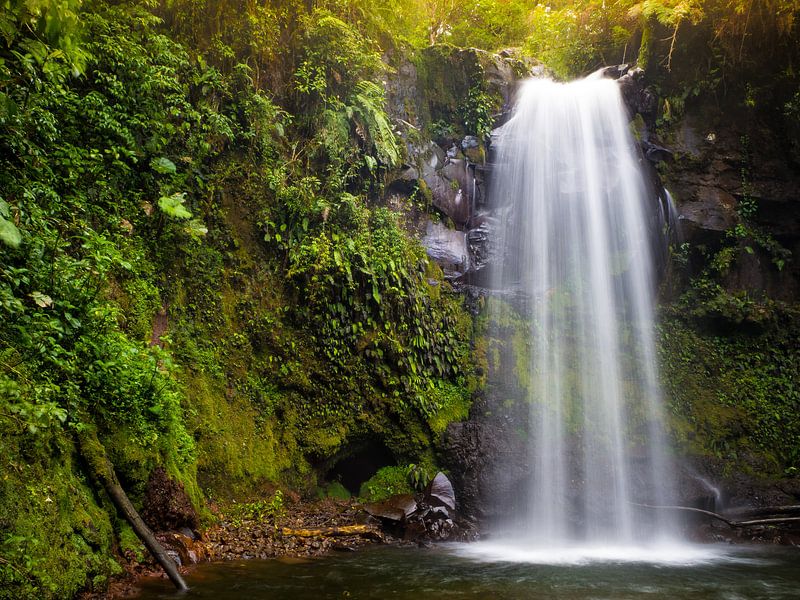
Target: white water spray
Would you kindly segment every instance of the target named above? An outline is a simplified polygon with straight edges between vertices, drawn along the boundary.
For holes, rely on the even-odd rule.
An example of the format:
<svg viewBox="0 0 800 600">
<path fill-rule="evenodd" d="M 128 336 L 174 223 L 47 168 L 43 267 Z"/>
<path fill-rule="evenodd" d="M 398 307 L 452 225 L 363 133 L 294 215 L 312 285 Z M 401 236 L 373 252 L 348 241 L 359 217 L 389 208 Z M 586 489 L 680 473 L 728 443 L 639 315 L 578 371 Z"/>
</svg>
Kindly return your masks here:
<svg viewBox="0 0 800 600">
<path fill-rule="evenodd" d="M 516 290 L 529 304 L 531 324 L 529 458 L 532 474 L 526 513 L 515 525 L 517 538 L 535 546 L 587 544 L 631 545 L 666 536 L 672 527 L 654 511 L 643 510 L 635 505 L 663 503 L 670 492 L 672 476 L 664 445 L 653 329 L 654 284 L 651 217 L 658 205 L 649 193 L 642 174 L 617 82 L 595 76 L 567 84 L 535 79 L 522 84 L 514 117 L 500 129 L 492 192 L 495 203 L 509 208 L 504 266 L 497 287 Z"/>
</svg>

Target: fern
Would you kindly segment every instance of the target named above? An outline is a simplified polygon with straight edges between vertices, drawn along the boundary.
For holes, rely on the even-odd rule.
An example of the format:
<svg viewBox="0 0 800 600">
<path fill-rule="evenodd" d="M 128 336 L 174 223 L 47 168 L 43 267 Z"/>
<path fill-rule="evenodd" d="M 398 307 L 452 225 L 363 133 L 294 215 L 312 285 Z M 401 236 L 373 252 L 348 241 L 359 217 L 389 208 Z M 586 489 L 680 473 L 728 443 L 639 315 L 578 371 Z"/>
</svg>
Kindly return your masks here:
<svg viewBox="0 0 800 600">
<path fill-rule="evenodd" d="M 367 143 L 373 146 L 380 161 L 390 167 L 398 165 L 401 160 L 401 151 L 388 117 L 385 111 L 385 99 L 383 87 L 371 81 L 359 81 L 355 87 L 355 92 L 352 97 L 348 112 L 355 124 L 357 134 Z"/>
</svg>

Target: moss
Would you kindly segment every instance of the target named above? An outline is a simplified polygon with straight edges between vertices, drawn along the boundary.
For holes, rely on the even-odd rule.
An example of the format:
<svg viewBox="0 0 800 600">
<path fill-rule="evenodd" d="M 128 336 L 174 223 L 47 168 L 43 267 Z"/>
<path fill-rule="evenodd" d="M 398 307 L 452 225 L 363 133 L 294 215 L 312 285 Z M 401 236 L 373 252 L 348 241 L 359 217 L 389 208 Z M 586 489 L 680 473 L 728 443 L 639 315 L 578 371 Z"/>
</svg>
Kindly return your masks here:
<svg viewBox="0 0 800 600">
<path fill-rule="evenodd" d="M 153 321 L 155 316 L 161 308 L 161 302 L 160 293 L 153 283 L 144 278 L 132 278 L 124 281 L 122 287 L 124 294 L 117 300 L 124 316 L 123 329 L 133 338 L 139 340 L 150 340 L 153 333 Z"/>
<path fill-rule="evenodd" d="M 520 390 L 529 390 L 531 386 L 530 375 L 530 326 L 515 308 L 507 302 L 496 298 L 490 298 L 481 316 L 479 346 L 484 357 L 487 371 L 505 377 L 513 377 L 513 381 Z"/>
<path fill-rule="evenodd" d="M 438 407 L 437 411 L 427 419 L 427 423 L 436 438 L 442 435 L 449 424 L 453 422 L 462 421 L 468 418 L 471 405 L 471 397 L 466 387 L 447 382 L 442 380 L 434 389 L 430 391 L 434 401 Z"/>
<path fill-rule="evenodd" d="M 684 318 L 674 311 L 666 310 L 660 326 L 660 358 L 673 435 L 679 445 L 691 453 L 714 456 L 724 459 L 730 467 L 747 471 L 758 470 L 763 475 L 795 474 L 800 464 L 800 416 L 796 413 L 800 399 L 800 351 L 795 342 L 798 334 L 796 317 L 789 314 L 777 317 L 778 323 L 759 332 L 734 331 L 721 333 Z"/>
<path fill-rule="evenodd" d="M 146 551 L 145 547 L 130 525 L 126 521 L 117 520 L 116 526 L 118 534 L 118 544 L 120 552 L 124 555 L 132 555 L 136 561 L 141 562 L 146 559 Z"/>
<path fill-rule="evenodd" d="M 291 467 L 302 468 L 295 453 L 296 444 L 276 434 L 272 420 L 259 424 L 257 411 L 244 399 L 236 395 L 229 399 L 224 385 L 204 374 L 195 372 L 187 375 L 187 391 L 190 413 L 188 426 L 197 441 L 198 457 L 198 480 L 202 488 L 216 495 L 229 496 L 260 480 L 278 481 L 282 471 Z M 283 427 L 292 426 L 290 422 L 284 423 Z"/>
<path fill-rule="evenodd" d="M 468 159 L 474 164 L 479 164 L 481 165 L 486 163 L 486 152 L 483 142 L 478 147 L 472 148 L 468 148 L 465 152 Z"/>
<path fill-rule="evenodd" d="M 643 118 L 640 113 L 636 113 L 631 121 L 629 126 L 632 134 L 637 141 L 641 141 L 643 133 L 646 131 L 646 125 Z"/>
<path fill-rule="evenodd" d="M 318 498 L 332 498 L 340 500 L 348 500 L 352 497 L 350 493 L 340 482 L 336 481 L 326 485 L 318 490 Z"/>
<path fill-rule="evenodd" d="M 71 441 L 59 433 L 45 439 L 39 438 L 31 446 L 32 438 L 5 428 L 9 424 L 0 420 L 0 446 L 4 463 L 0 480 L 0 562 L 0 598 L 57 598 L 70 597 L 85 587 L 102 589 L 110 575 L 120 572 L 120 567 L 112 558 L 113 530 L 107 507 L 100 503 L 89 482 L 82 476 Z"/>
<path fill-rule="evenodd" d="M 652 19 L 648 18 L 642 18 L 642 31 L 640 44 L 636 64 L 636 66 L 641 68 L 647 71 L 650 65 L 651 57 L 654 50 L 654 29 L 655 25 Z"/>
</svg>

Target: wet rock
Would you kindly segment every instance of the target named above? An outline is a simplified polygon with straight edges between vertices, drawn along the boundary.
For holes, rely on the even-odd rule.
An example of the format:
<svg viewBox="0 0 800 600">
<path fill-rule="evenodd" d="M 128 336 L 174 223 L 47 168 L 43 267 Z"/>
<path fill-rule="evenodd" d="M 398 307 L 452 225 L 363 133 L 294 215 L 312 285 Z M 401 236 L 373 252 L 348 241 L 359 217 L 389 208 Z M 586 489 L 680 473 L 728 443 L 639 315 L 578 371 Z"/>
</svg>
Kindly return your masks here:
<svg viewBox="0 0 800 600">
<path fill-rule="evenodd" d="M 440 506 L 455 510 L 456 506 L 455 497 L 455 492 L 451 482 L 443 473 L 439 472 L 429 484 L 425 493 L 425 501 L 433 506 Z M 449 517 L 449 513 L 445 512 L 445 518 Z"/>
<path fill-rule="evenodd" d="M 455 529 L 455 524 L 447 508 L 443 506 L 431 506 L 423 502 L 418 505 L 417 511 L 408 516 L 405 522 L 404 539 L 412 541 L 428 540 L 441 541 L 450 539 Z"/>
<path fill-rule="evenodd" d="M 678 484 L 679 502 L 686 502 L 688 506 L 699 495 L 714 496 L 715 512 L 732 512 L 743 509 L 755 509 L 774 506 L 800 505 L 800 482 L 796 479 L 777 482 L 756 474 L 767 471 L 766 465 L 759 463 L 755 457 L 744 457 L 745 460 L 752 460 L 752 472 L 731 471 L 726 461 L 715 457 L 707 456 L 694 456 L 686 458 L 678 468 Z"/>
<path fill-rule="evenodd" d="M 387 185 L 387 194 L 395 193 L 406 194 L 411 194 L 416 190 L 420 175 L 418 169 L 412 166 L 405 165 L 400 169 L 394 173 Z"/>
<path fill-rule="evenodd" d="M 180 554 L 174 550 L 168 549 L 164 552 L 173 560 L 178 567 L 184 566 L 182 561 Z"/>
<path fill-rule="evenodd" d="M 480 146 L 480 143 L 476 136 L 471 135 L 467 135 L 461 142 L 461 146 L 462 150 L 466 151 L 470 149 L 477 148 Z"/>
<path fill-rule="evenodd" d="M 447 468 L 456 496 L 458 514 L 463 523 L 487 523 L 503 518 L 509 514 L 521 514 L 527 502 L 527 493 L 532 474 L 527 445 L 527 433 L 521 425 L 528 422 L 527 406 L 525 402 L 509 404 L 503 401 L 508 398 L 519 397 L 523 393 L 514 378 L 500 379 L 494 376 L 498 364 L 510 364 L 514 359 L 513 350 L 509 344 L 500 348 L 500 356 L 490 362 L 488 375 L 498 383 L 487 389 L 486 393 L 474 400 L 471 420 L 460 423 L 451 423 L 446 429 L 441 449 L 443 466 Z"/>
<path fill-rule="evenodd" d="M 459 184 L 458 179 L 450 179 L 440 172 L 436 172 L 424 180 L 430 192 L 432 204 L 446 216 L 450 218 L 456 226 L 464 227 L 470 216 L 470 203 L 464 189 Z"/>
<path fill-rule="evenodd" d="M 426 228 L 426 233 L 422 241 L 429 257 L 439 265 L 448 279 L 455 279 L 461 277 L 468 269 L 470 265 L 469 258 L 469 251 L 467 247 L 467 235 L 462 231 L 451 230 L 440 223 L 433 223 L 429 221 Z"/>
<path fill-rule="evenodd" d="M 639 114 L 650 127 L 655 121 L 658 105 L 658 97 L 646 84 L 644 71 L 640 68 L 628 70 L 626 64 L 616 68 L 620 75 L 617 79 L 625 103 L 631 115 Z"/>
<path fill-rule="evenodd" d="M 674 160 L 673 152 L 667 148 L 648 140 L 642 140 L 641 145 L 644 155 L 650 162 L 655 163 Z"/>
<path fill-rule="evenodd" d="M 417 510 L 417 503 L 412 495 L 395 495 L 383 502 L 366 504 L 364 508 L 369 514 L 375 517 L 401 522 L 405 520 L 410 515 Z"/>
<path fill-rule="evenodd" d="M 457 185 L 459 189 L 468 194 L 471 181 L 473 176 L 468 161 L 461 159 L 448 159 L 439 173 L 449 182 L 451 187 Z"/>
<path fill-rule="evenodd" d="M 499 217 L 483 214 L 473 219 L 478 224 L 467 232 L 467 247 L 469 252 L 470 268 L 467 280 L 472 284 L 487 286 L 491 285 L 491 271 L 493 267 L 501 265 L 503 260 L 500 226 L 501 222 Z"/>
<path fill-rule="evenodd" d="M 702 238 L 709 240 L 708 233 L 712 232 L 721 234 L 734 226 L 738 221 L 738 216 L 736 212 L 737 202 L 735 197 L 723 189 L 709 186 L 698 186 L 692 198 L 681 205 L 679 209 L 682 222 L 689 238 L 698 240 Z M 713 235 L 715 242 L 717 236 Z"/>
<path fill-rule="evenodd" d="M 470 202 L 466 192 L 470 178 L 467 174 L 467 168 L 463 159 L 451 159 L 435 142 L 429 142 L 420 146 L 413 145 L 409 146 L 409 158 L 416 166 L 409 166 L 395 173 L 387 185 L 387 193 L 410 193 L 422 185 L 430 195 L 431 203 L 458 226 L 463 226 L 470 217 Z"/>
<path fill-rule="evenodd" d="M 446 154 L 438 145 L 433 142 L 428 142 L 418 149 L 414 148 L 411 154 L 411 156 L 420 167 L 420 176 L 424 179 L 431 177 L 439 170 L 445 166 L 447 158 Z"/>
</svg>

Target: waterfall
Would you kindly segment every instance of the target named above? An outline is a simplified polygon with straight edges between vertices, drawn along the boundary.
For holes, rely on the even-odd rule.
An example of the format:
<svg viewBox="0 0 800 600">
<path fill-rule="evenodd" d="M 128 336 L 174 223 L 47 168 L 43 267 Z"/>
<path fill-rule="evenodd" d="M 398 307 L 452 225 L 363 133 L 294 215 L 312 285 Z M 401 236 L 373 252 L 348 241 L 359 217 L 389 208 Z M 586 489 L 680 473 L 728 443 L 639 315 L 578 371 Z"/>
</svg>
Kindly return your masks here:
<svg viewBox="0 0 800 600">
<path fill-rule="evenodd" d="M 658 211 L 658 202 L 645 183 L 617 82 L 594 76 L 566 84 L 540 79 L 523 83 L 513 117 L 496 133 L 496 168 L 491 191 L 493 204 L 507 211 L 503 266 L 495 286 L 522 296 L 530 324 L 528 463 L 532 474 L 522 517 L 514 524 L 515 536 L 529 544 L 545 546 L 575 543 L 628 545 L 665 534 L 671 527 L 654 511 L 643 510 L 635 504 L 664 502 L 671 489 L 671 468 L 665 449 L 654 339 L 653 215 Z"/>
</svg>

